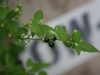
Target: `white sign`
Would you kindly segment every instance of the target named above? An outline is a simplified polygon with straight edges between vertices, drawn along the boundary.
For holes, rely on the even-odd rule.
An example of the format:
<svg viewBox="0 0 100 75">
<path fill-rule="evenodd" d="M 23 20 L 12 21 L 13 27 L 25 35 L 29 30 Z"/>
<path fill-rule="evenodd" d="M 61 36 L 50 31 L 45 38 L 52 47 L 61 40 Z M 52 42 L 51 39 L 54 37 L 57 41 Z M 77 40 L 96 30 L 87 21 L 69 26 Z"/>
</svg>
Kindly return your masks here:
<svg viewBox="0 0 100 75">
<path fill-rule="evenodd" d="M 50 75 L 61 75 L 63 73 L 67 72 L 81 64 L 94 57 L 98 55 L 98 53 L 91 53 L 85 52 L 81 52 L 80 56 L 78 56 L 76 52 L 74 51 L 76 50 L 70 50 L 64 46 L 62 42 L 56 41 L 56 50 L 54 51 L 51 50 L 46 43 L 43 43 L 39 41 L 31 41 L 31 43 L 29 43 L 26 47 L 25 53 L 23 53 L 22 57 L 23 61 L 26 61 L 27 58 L 31 58 L 35 61 L 36 60 L 43 62 L 46 62 L 53 63 L 50 67 L 46 69 L 47 73 Z M 92 2 L 85 5 L 76 9 L 66 13 L 55 19 L 47 23 L 49 25 L 52 27 L 56 26 L 54 25 L 66 26 L 67 30 L 67 33 L 70 34 L 71 34 L 71 32 L 75 29 L 81 30 L 80 31 L 82 35 L 83 39 L 84 40 L 91 43 L 92 44 L 99 50 L 100 48 L 100 44 L 99 46 L 100 40 L 100 0 L 93 0 Z"/>
</svg>

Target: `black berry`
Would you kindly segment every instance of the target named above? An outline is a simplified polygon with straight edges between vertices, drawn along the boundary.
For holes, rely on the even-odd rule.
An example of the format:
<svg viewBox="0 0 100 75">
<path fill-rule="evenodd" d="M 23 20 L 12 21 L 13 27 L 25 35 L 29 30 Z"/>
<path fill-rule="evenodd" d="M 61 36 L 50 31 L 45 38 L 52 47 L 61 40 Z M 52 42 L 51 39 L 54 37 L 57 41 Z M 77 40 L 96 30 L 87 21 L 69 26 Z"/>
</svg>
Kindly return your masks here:
<svg viewBox="0 0 100 75">
<path fill-rule="evenodd" d="M 57 38 L 55 37 L 53 37 L 53 41 L 57 40 Z"/>
<path fill-rule="evenodd" d="M 44 41 L 45 42 L 49 42 L 49 38 L 45 38 Z"/>
<path fill-rule="evenodd" d="M 54 46 L 54 43 L 53 42 L 49 42 L 49 46 L 52 47 Z"/>
</svg>

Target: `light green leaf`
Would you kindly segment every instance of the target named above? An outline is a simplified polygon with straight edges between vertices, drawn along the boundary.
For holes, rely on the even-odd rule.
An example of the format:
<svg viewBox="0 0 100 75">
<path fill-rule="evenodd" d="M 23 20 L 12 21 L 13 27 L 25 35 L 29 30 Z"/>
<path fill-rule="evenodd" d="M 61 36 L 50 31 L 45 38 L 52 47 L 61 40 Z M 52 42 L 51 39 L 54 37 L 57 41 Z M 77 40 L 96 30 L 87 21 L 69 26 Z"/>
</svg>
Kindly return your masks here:
<svg viewBox="0 0 100 75">
<path fill-rule="evenodd" d="M 66 33 L 65 28 L 59 27 L 61 26 L 56 26 L 54 31 L 57 35 L 59 39 L 59 40 L 64 41 L 66 41 L 68 39 L 68 35 Z"/>
<path fill-rule="evenodd" d="M 91 52 L 99 52 L 95 47 L 90 44 L 86 42 L 82 41 L 83 42 L 79 43 L 79 45 L 82 51 Z"/>
<path fill-rule="evenodd" d="M 81 40 L 81 35 L 79 31 L 77 30 L 74 34 L 73 38 L 75 42 L 80 42 Z"/>
<path fill-rule="evenodd" d="M 71 48 L 72 44 L 65 41 L 63 41 L 64 45 L 67 47 Z"/>
<path fill-rule="evenodd" d="M 44 71 L 40 71 L 38 75 L 46 75 L 48 74 Z"/>
<path fill-rule="evenodd" d="M 32 31 L 31 34 L 33 38 L 35 35 Z"/>
<path fill-rule="evenodd" d="M 28 59 L 26 65 L 28 66 L 32 66 L 33 64 L 32 60 L 30 59 Z"/>
<path fill-rule="evenodd" d="M 60 30 L 64 32 L 66 32 L 66 27 L 65 26 L 59 27 L 61 26 L 57 25 L 55 27 L 56 30 Z"/>
<path fill-rule="evenodd" d="M 7 30 L 14 31 L 18 31 L 18 26 L 16 22 L 12 20 L 10 20 L 5 23 L 5 27 Z"/>
<path fill-rule="evenodd" d="M 4 8 L 6 7 L 0 7 L 0 16 L 3 20 L 5 18 L 10 9 L 9 8 L 9 7 Z"/>
<path fill-rule="evenodd" d="M 38 10 L 34 15 L 34 22 L 38 22 L 43 19 L 43 14 L 42 10 Z"/>
<path fill-rule="evenodd" d="M 80 55 L 81 49 L 79 45 L 74 47 L 76 48 L 75 49 L 78 55 Z"/>
<path fill-rule="evenodd" d="M 36 24 L 38 23 L 34 23 L 29 25 L 30 30 L 38 36 L 40 36 L 38 37 L 42 36 L 49 31 L 53 30 L 54 29 L 46 25 Z"/>
<path fill-rule="evenodd" d="M 22 36 L 27 35 L 28 31 L 26 28 L 22 27 L 18 28 L 18 30 L 17 34 L 20 35 L 24 35 Z"/>
</svg>

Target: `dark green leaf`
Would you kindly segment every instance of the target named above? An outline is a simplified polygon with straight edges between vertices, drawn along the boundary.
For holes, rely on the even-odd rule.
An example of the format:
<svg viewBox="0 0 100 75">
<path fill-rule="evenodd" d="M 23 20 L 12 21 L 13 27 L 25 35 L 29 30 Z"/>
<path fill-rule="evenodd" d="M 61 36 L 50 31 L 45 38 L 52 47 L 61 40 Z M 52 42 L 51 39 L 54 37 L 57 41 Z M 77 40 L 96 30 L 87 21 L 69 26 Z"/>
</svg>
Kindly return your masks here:
<svg viewBox="0 0 100 75">
<path fill-rule="evenodd" d="M 81 40 L 81 35 L 79 31 L 77 30 L 74 34 L 73 38 L 75 42 L 80 42 Z"/>
<path fill-rule="evenodd" d="M 8 12 L 8 13 L 6 17 L 6 18 L 10 19 L 14 18 L 17 14 L 16 11 L 15 13 L 13 9 L 12 11 Z"/>
<path fill-rule="evenodd" d="M 23 51 L 24 49 L 24 47 L 18 45 L 12 42 L 9 43 L 9 48 L 11 55 L 15 56 L 16 55 L 17 57 L 18 53 L 19 53 Z"/>
<path fill-rule="evenodd" d="M 34 22 L 37 22 L 43 19 L 43 14 L 42 10 L 38 10 L 34 15 Z"/>
<path fill-rule="evenodd" d="M 86 42 L 82 41 L 83 42 L 79 43 L 79 45 L 82 51 L 91 52 L 99 52 L 95 47 L 90 44 Z"/>
<path fill-rule="evenodd" d="M 8 36 L 9 31 L 4 28 L 5 27 L 0 27 L 0 35 L 1 37 L 0 38 L 4 38 Z"/>
<path fill-rule="evenodd" d="M 10 20 L 5 23 L 5 27 L 7 30 L 14 31 L 18 31 L 18 26 L 16 22 L 12 20 Z"/>
<path fill-rule="evenodd" d="M 40 71 L 38 75 L 46 75 L 48 74 L 44 71 Z"/>
<path fill-rule="evenodd" d="M 28 59 L 26 65 L 28 66 L 32 66 L 33 64 L 32 60 L 30 59 Z"/>
<path fill-rule="evenodd" d="M 3 0 L 0 0 L 0 4 L 4 3 L 3 2 Z"/>
<path fill-rule="evenodd" d="M 10 7 L 3 8 L 5 7 L 0 7 L 0 16 L 3 20 L 5 18 L 10 9 L 8 8 Z"/>
</svg>

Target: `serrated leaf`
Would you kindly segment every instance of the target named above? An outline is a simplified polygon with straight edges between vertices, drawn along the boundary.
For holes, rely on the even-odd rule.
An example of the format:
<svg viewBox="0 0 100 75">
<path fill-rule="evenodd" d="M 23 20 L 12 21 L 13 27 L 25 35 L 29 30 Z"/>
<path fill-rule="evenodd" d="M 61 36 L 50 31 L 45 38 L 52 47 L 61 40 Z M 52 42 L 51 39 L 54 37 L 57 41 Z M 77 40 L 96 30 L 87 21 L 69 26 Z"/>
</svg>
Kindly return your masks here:
<svg viewBox="0 0 100 75">
<path fill-rule="evenodd" d="M 28 59 L 26 65 L 28 66 L 32 66 L 33 64 L 32 60 L 30 59 Z"/>
<path fill-rule="evenodd" d="M 80 42 L 81 40 L 81 35 L 79 31 L 77 29 L 77 32 L 75 32 L 73 38 L 75 42 Z"/>
<path fill-rule="evenodd" d="M 86 42 L 83 41 L 79 43 L 79 45 L 82 51 L 91 52 L 99 52 L 94 46 Z"/>
<path fill-rule="evenodd" d="M 59 26 L 56 26 L 54 31 L 57 35 L 59 39 L 59 40 L 64 41 L 66 41 L 68 39 L 68 35 L 66 33 L 65 29 Z"/>
<path fill-rule="evenodd" d="M 44 71 L 40 71 L 38 75 L 46 75 L 48 74 Z"/>
<path fill-rule="evenodd" d="M 57 25 L 55 27 L 56 30 L 60 30 L 64 32 L 66 32 L 66 27 L 65 26 L 59 27 L 61 26 Z"/>
<path fill-rule="evenodd" d="M 0 16 L 3 20 L 5 18 L 10 9 L 9 8 L 9 7 L 4 8 L 6 7 L 0 7 Z"/>
<path fill-rule="evenodd" d="M 43 14 L 42 10 L 38 10 L 34 15 L 34 22 L 38 22 L 43 19 Z"/>
<path fill-rule="evenodd" d="M 18 26 L 16 22 L 12 20 L 10 20 L 5 23 L 5 27 L 7 30 L 14 31 L 18 31 Z"/>
</svg>

